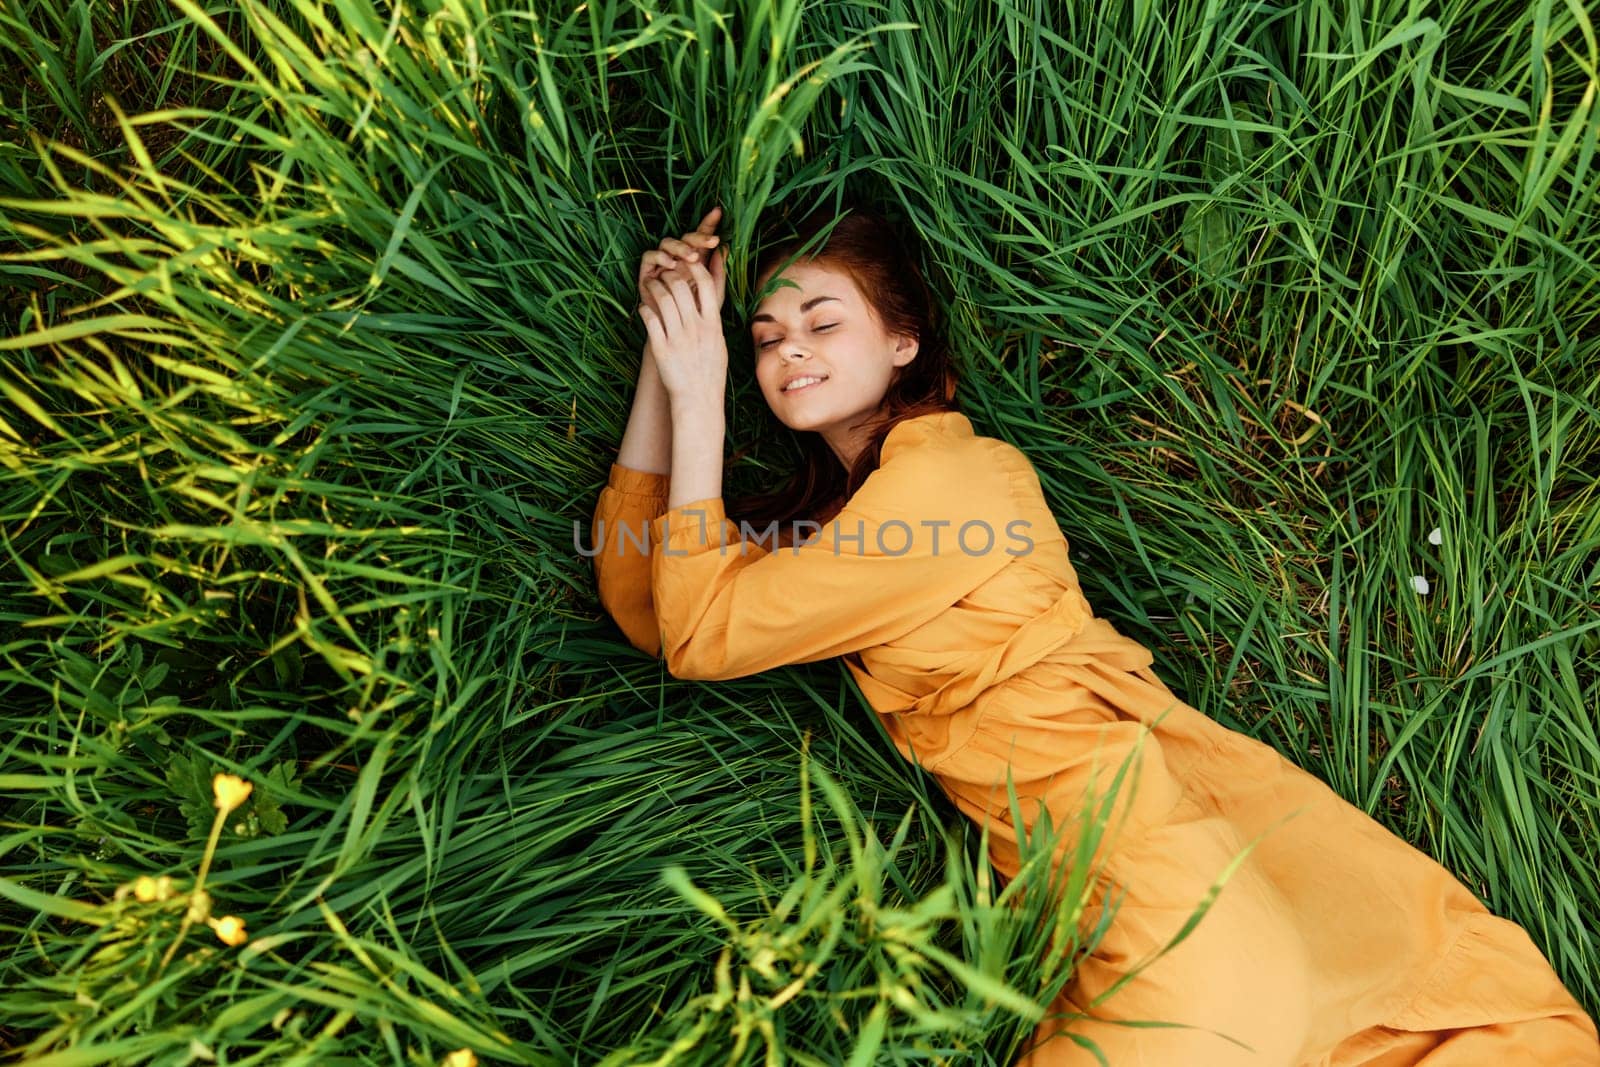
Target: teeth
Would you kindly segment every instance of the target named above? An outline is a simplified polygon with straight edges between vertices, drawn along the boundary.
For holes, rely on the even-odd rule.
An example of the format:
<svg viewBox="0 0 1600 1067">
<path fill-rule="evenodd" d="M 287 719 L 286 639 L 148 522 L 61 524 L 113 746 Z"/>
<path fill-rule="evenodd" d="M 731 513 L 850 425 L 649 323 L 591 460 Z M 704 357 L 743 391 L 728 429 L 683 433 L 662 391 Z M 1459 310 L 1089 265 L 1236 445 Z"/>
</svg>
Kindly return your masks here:
<svg viewBox="0 0 1600 1067">
<path fill-rule="evenodd" d="M 786 387 L 784 391 L 789 391 L 796 389 L 818 382 L 825 380 L 825 377 L 804 377 L 796 380 Z"/>
</svg>

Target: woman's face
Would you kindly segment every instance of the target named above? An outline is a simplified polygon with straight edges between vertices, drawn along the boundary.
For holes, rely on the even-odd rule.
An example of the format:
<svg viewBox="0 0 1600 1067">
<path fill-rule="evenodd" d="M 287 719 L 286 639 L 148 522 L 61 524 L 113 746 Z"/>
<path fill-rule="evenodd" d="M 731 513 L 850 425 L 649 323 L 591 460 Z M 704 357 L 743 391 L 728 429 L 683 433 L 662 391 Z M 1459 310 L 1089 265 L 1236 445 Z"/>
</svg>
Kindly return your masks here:
<svg viewBox="0 0 1600 1067">
<path fill-rule="evenodd" d="M 917 340 L 888 333 L 848 273 L 803 260 L 789 266 L 781 276 L 799 287 L 780 287 L 757 306 L 750 325 L 758 383 L 772 412 L 790 429 L 820 432 L 848 467 L 863 442 L 853 427 L 879 409 L 896 369 L 911 362 L 917 353 Z M 822 379 L 806 386 L 803 379 Z"/>
</svg>

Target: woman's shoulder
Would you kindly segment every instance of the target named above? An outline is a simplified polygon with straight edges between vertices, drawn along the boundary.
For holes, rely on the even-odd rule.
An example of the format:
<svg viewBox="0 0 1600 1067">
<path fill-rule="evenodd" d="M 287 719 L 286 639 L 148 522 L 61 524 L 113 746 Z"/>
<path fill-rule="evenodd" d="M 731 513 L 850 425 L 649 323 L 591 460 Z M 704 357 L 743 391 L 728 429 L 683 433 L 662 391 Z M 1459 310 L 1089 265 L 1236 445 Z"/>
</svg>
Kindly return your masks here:
<svg viewBox="0 0 1600 1067">
<path fill-rule="evenodd" d="M 881 446 L 880 457 L 886 460 L 893 454 L 915 445 L 936 441 L 947 445 L 975 435 L 970 419 L 962 413 L 955 411 L 940 411 L 903 419 L 890 428 Z"/>
<path fill-rule="evenodd" d="M 964 502 L 967 506 L 999 506 L 1015 499 L 1021 486 L 1032 496 L 1037 474 L 1025 454 L 1004 440 L 976 434 L 969 418 L 960 412 L 949 411 L 917 416 L 894 425 L 886 436 L 881 449 L 879 467 L 863 486 L 863 491 L 872 488 L 876 495 L 914 495 L 923 500 L 942 499 L 953 505 Z"/>
<path fill-rule="evenodd" d="M 894 463 L 935 468 L 948 463 L 947 472 L 952 476 L 977 476 L 986 471 L 998 474 L 1023 466 L 1032 469 L 1031 461 L 1016 447 L 1000 439 L 978 434 L 967 415 L 956 411 L 942 411 L 906 419 L 892 427 L 885 438 L 880 451 L 880 467 Z"/>
</svg>

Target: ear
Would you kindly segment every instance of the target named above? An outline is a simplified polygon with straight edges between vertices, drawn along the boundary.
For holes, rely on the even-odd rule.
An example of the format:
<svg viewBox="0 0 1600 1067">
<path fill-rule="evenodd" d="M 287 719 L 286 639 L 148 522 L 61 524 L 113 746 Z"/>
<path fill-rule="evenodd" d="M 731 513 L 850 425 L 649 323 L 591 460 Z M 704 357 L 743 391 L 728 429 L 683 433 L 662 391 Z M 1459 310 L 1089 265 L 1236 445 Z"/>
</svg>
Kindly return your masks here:
<svg viewBox="0 0 1600 1067">
<path fill-rule="evenodd" d="M 892 366 L 901 367 L 910 363 L 915 357 L 919 349 L 919 343 L 917 339 L 906 335 L 897 335 L 896 349 L 892 359 Z"/>
</svg>

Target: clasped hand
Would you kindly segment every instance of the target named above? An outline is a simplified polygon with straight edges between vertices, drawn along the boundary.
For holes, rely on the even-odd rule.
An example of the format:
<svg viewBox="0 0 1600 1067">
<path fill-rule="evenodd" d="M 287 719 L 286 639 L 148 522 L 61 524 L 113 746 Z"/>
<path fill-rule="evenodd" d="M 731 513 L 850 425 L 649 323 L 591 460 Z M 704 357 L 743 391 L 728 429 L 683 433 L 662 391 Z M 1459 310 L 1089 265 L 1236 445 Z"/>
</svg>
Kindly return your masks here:
<svg viewBox="0 0 1600 1067">
<path fill-rule="evenodd" d="M 725 247 L 715 250 L 709 271 L 697 258 L 677 257 L 669 270 L 642 272 L 640 314 L 649 335 L 651 354 L 662 383 L 674 404 L 706 402 L 720 408 L 727 376 L 727 347 L 720 316 L 726 285 Z M 713 233 L 720 208 L 712 209 L 692 236 L 705 237 Z"/>
</svg>

